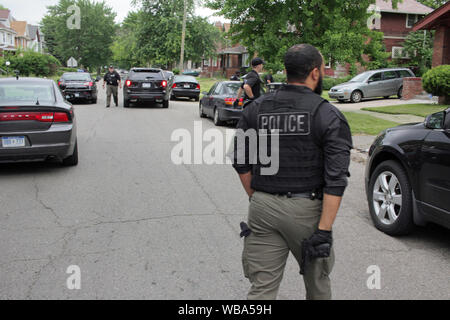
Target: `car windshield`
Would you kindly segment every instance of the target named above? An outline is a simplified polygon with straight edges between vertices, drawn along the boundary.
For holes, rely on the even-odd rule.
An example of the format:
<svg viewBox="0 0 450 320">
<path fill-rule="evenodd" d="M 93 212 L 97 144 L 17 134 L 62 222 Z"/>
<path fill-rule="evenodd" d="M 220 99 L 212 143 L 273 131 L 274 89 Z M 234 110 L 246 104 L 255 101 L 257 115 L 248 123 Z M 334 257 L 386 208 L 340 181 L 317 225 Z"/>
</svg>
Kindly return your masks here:
<svg viewBox="0 0 450 320">
<path fill-rule="evenodd" d="M 76 73 L 72 74 L 65 74 L 63 75 L 63 79 L 67 81 L 86 81 L 91 80 L 91 78 L 90 74 L 86 73 Z"/>
<path fill-rule="evenodd" d="M 143 80 L 157 78 L 162 78 L 161 71 L 152 69 L 136 69 L 138 70 L 133 70 L 130 74 L 130 78 L 137 80 Z"/>
<path fill-rule="evenodd" d="M 242 83 L 225 83 L 223 86 L 224 94 L 227 95 L 237 95 L 239 88 L 240 90 L 241 84 Z"/>
<path fill-rule="evenodd" d="M 11 84 L 0 84 L 0 103 L 9 103 L 18 101 L 21 102 L 35 102 L 39 101 L 39 103 L 46 102 L 51 102 L 55 101 L 55 97 L 53 89 L 50 85 L 43 84 L 17 83 L 13 83 Z"/>
<path fill-rule="evenodd" d="M 354 78 L 349 81 L 351 82 L 363 82 L 369 77 L 370 73 L 365 72 L 365 73 L 360 74 L 355 77 Z"/>
<path fill-rule="evenodd" d="M 175 78 L 175 82 L 190 82 L 197 83 L 196 79 L 194 77 L 188 76 L 176 76 Z"/>
</svg>

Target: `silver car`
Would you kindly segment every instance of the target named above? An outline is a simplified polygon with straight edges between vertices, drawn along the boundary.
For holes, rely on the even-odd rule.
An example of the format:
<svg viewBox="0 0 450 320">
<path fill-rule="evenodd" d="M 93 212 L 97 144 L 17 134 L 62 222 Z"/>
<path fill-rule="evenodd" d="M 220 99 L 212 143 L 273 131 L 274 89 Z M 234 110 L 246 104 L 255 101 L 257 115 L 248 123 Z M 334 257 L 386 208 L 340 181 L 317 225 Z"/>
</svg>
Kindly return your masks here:
<svg viewBox="0 0 450 320">
<path fill-rule="evenodd" d="M 336 99 L 340 102 L 349 101 L 357 103 L 367 98 L 381 97 L 388 98 L 391 96 L 395 95 L 401 98 L 403 89 L 403 78 L 408 77 L 415 77 L 414 73 L 410 70 L 405 68 L 394 68 L 390 69 L 384 69 L 368 71 L 360 74 L 348 82 L 339 85 L 332 88 L 329 92 L 329 98 Z"/>
</svg>

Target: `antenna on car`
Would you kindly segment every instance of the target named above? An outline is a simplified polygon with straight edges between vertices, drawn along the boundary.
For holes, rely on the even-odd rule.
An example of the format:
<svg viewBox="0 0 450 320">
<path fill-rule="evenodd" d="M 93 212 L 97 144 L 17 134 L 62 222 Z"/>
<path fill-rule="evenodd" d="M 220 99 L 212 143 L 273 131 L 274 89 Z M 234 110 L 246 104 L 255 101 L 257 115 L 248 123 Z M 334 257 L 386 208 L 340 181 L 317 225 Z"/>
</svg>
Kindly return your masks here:
<svg viewBox="0 0 450 320">
<path fill-rule="evenodd" d="M 39 106 L 40 105 L 39 98 L 37 98 L 37 100 L 36 105 Z"/>
</svg>

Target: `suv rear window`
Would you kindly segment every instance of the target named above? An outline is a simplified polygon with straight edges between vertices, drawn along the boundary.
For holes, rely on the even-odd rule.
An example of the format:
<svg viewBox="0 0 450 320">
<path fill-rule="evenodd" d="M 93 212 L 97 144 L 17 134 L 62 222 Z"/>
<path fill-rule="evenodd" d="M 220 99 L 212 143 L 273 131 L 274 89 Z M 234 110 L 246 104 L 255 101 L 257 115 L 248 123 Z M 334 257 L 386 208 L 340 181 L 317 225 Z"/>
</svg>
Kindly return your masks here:
<svg viewBox="0 0 450 320">
<path fill-rule="evenodd" d="M 72 74 L 63 74 L 62 79 L 63 79 L 67 81 L 90 81 L 91 79 L 91 75 L 88 73 L 74 73 Z"/>
<path fill-rule="evenodd" d="M 131 70 L 129 77 L 132 79 L 138 80 L 155 79 L 163 79 L 164 77 L 161 71 L 160 70 L 152 69 L 134 69 L 136 70 Z"/>
<path fill-rule="evenodd" d="M 400 73 L 400 77 L 402 78 L 409 77 L 414 77 L 406 70 L 400 70 L 399 73 Z"/>
</svg>

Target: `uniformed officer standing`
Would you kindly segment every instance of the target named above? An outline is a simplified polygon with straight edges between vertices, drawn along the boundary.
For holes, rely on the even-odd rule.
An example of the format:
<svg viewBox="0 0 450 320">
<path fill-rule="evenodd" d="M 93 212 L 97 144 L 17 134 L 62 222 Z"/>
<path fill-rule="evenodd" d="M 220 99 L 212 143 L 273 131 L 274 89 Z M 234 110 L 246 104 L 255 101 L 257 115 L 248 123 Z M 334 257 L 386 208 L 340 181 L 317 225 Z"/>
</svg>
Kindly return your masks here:
<svg viewBox="0 0 450 320">
<path fill-rule="evenodd" d="M 111 95 L 113 95 L 116 107 L 118 107 L 118 88 L 122 89 L 121 79 L 120 75 L 115 70 L 113 66 L 111 65 L 108 72 L 104 75 L 103 89 L 105 89 L 105 85 L 107 85 L 107 104 L 106 108 L 110 108 L 111 99 Z"/>
<path fill-rule="evenodd" d="M 235 103 L 239 103 L 239 99 L 241 98 L 243 92 L 245 93 L 244 97 L 244 101 L 254 100 L 260 97 L 261 93 L 261 86 L 262 82 L 260 78 L 259 73 L 261 73 L 263 69 L 264 61 L 260 58 L 254 58 L 251 63 L 253 69 L 247 74 L 243 84 L 239 90 L 237 98 Z"/>
<path fill-rule="evenodd" d="M 334 258 L 332 230 L 349 177 L 350 152 L 352 148 L 352 138 L 348 123 L 342 113 L 335 107 L 321 97 L 324 72 L 324 61 L 320 52 L 312 45 L 302 44 L 290 48 L 285 57 L 288 84 L 276 92 L 267 94 L 251 103 L 246 108 L 238 125 L 245 133 L 254 128 L 258 133 L 258 139 L 261 143 L 261 132 L 275 132 L 279 140 L 279 171 L 274 175 L 262 175 L 262 161 L 250 162 L 252 156 L 247 139 L 245 144 L 246 152 L 245 161 L 238 163 L 235 151 L 234 167 L 239 174 L 244 188 L 250 198 L 248 224 L 241 225 L 245 239 L 243 258 L 244 273 L 252 285 L 248 298 L 252 300 L 276 299 L 289 253 L 292 252 L 301 267 L 307 294 L 306 298 L 312 300 L 331 299 L 331 286 L 329 276 L 334 265 Z M 235 150 L 239 147 L 235 141 Z"/>
</svg>

